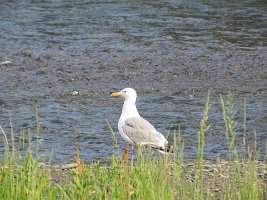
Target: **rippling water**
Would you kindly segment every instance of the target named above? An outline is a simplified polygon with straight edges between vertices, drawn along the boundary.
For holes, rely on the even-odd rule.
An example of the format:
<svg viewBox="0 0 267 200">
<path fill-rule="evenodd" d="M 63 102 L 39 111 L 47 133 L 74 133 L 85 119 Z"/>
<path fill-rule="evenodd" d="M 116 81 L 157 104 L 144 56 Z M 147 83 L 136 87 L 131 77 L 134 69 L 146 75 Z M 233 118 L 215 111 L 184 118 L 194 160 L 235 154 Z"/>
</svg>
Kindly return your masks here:
<svg viewBox="0 0 267 200">
<path fill-rule="evenodd" d="M 75 155 L 75 143 L 81 148 L 81 157 L 87 161 L 108 156 L 115 150 L 106 119 L 116 131 L 123 100 L 110 98 L 110 92 L 117 91 L 125 87 L 134 87 L 138 93 L 137 105 L 141 115 L 150 121 L 160 131 L 164 134 L 181 128 L 182 139 L 185 143 L 184 158 L 195 159 L 197 146 L 197 132 L 208 89 L 212 91 L 212 105 L 209 121 L 211 128 L 206 135 L 205 158 L 214 159 L 218 153 L 225 157 L 228 149 L 224 134 L 223 123 L 220 108 L 219 94 L 226 94 L 230 88 L 236 101 L 237 141 L 241 143 L 243 132 L 243 100 L 247 99 L 247 118 L 248 140 L 253 144 L 253 131 L 257 130 L 257 140 L 260 151 L 264 153 L 267 136 L 267 88 L 267 10 L 266 1 L 197 1 L 193 0 L 181 1 L 62 1 L 15 0 L 0 2 L 0 61 L 10 60 L 12 65 L 0 65 L 0 123 L 9 135 L 10 130 L 9 119 L 11 119 L 14 128 L 16 141 L 19 141 L 21 130 L 33 129 L 33 140 L 35 140 L 34 128 L 36 124 L 36 105 L 38 109 L 38 120 L 41 125 L 40 137 L 43 143 L 39 147 L 41 153 L 52 154 L 52 159 L 56 162 L 71 162 Z M 124 142 L 118 134 L 118 143 L 124 146 Z M 78 91 L 77 96 L 72 93 Z M 3 136 L 0 140 L 3 145 Z"/>
</svg>

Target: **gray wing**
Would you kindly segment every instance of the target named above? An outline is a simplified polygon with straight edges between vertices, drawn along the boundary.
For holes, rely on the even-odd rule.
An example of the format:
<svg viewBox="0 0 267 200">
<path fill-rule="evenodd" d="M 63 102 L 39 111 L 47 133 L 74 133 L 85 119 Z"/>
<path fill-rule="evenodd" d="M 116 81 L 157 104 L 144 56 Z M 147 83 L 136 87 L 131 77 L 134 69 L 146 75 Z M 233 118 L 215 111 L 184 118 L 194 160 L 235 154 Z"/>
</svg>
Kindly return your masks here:
<svg viewBox="0 0 267 200">
<path fill-rule="evenodd" d="M 132 117 L 134 118 L 129 118 L 125 120 L 125 124 L 122 127 L 122 128 L 124 132 L 135 144 L 142 145 L 150 145 L 154 147 L 163 147 L 167 142 L 165 138 L 161 133 L 157 132 L 155 128 L 149 122 L 142 118 Z"/>
</svg>

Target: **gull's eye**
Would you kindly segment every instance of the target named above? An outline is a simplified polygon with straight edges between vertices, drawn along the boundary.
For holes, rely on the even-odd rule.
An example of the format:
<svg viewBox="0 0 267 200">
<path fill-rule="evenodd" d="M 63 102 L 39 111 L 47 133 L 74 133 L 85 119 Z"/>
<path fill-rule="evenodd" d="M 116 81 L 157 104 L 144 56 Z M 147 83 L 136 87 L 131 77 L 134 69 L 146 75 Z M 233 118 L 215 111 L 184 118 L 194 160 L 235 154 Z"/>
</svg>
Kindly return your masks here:
<svg viewBox="0 0 267 200">
<path fill-rule="evenodd" d="M 126 93 L 126 91 L 122 91 L 125 93 Z"/>
</svg>

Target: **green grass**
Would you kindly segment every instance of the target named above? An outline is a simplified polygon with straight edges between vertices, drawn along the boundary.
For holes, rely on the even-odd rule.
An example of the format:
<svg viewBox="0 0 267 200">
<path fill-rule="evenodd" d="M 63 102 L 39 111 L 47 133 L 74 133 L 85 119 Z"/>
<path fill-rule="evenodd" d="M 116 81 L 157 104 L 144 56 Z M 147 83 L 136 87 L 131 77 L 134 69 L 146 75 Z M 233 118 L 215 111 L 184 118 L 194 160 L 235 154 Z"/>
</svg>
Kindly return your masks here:
<svg viewBox="0 0 267 200">
<path fill-rule="evenodd" d="M 122 163 L 118 153 L 114 153 L 107 164 L 102 165 L 98 162 L 86 166 L 84 173 L 78 174 L 74 173 L 71 181 L 64 184 L 58 184 L 51 180 L 50 168 L 37 166 L 40 158 L 34 155 L 34 148 L 30 145 L 31 137 L 30 130 L 27 138 L 23 137 L 22 146 L 27 140 L 27 152 L 22 155 L 16 149 L 12 138 L 12 150 L 10 151 L 6 134 L 0 125 L 0 132 L 2 133 L 6 150 L 0 165 L 0 199 L 86 199 L 165 199 L 169 200 L 174 199 L 194 199 L 198 200 L 207 199 L 217 199 L 248 200 L 267 199 L 266 186 L 266 178 L 260 178 L 258 167 L 259 166 L 258 155 L 255 145 L 252 147 L 248 146 L 246 142 L 247 131 L 246 126 L 246 103 L 244 103 L 244 138 L 241 142 L 242 147 L 246 154 L 237 154 L 238 141 L 235 140 L 236 130 L 236 123 L 234 120 L 235 113 L 233 100 L 230 94 L 226 98 L 226 104 L 223 96 L 220 97 L 222 108 L 222 114 L 225 125 L 225 134 L 229 148 L 229 159 L 227 162 L 228 168 L 223 168 L 223 162 L 220 158 L 207 169 L 207 161 L 203 160 L 205 141 L 205 135 L 209 128 L 208 119 L 208 113 L 211 105 L 210 100 L 210 92 L 208 94 L 203 112 L 203 115 L 198 132 L 198 150 L 194 166 L 183 161 L 183 145 L 180 130 L 174 136 L 174 155 L 166 154 L 163 156 L 151 150 L 139 148 L 137 156 L 126 163 Z M 115 146 L 118 146 L 114 135 Z M 262 170 L 267 170 L 265 164 Z M 39 131 L 39 126 L 37 126 L 37 134 Z"/>
</svg>

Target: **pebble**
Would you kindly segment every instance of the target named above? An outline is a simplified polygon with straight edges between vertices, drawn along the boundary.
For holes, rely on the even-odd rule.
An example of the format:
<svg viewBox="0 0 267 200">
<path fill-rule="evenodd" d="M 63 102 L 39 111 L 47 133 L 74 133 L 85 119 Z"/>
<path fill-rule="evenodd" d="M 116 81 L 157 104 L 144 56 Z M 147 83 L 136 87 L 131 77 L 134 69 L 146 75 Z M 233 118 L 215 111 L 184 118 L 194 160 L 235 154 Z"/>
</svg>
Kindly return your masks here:
<svg viewBox="0 0 267 200">
<path fill-rule="evenodd" d="M 60 168 L 63 170 L 66 170 L 76 168 L 77 167 L 77 163 L 72 163 L 64 165 Z"/>
<path fill-rule="evenodd" d="M 213 168 L 213 171 L 217 173 L 219 173 L 219 170 L 217 168 Z"/>
<path fill-rule="evenodd" d="M 5 66 L 10 65 L 12 64 L 11 61 L 4 61 L 0 63 L 0 65 L 7 65 Z"/>
<path fill-rule="evenodd" d="M 39 162 L 37 166 L 40 167 L 46 167 L 46 164 L 43 162 Z"/>
<path fill-rule="evenodd" d="M 78 95 L 79 93 L 79 91 L 74 91 L 73 90 L 72 95 Z"/>
<path fill-rule="evenodd" d="M 227 179 L 228 177 L 222 174 L 219 175 L 219 176 L 224 179 Z"/>
</svg>

